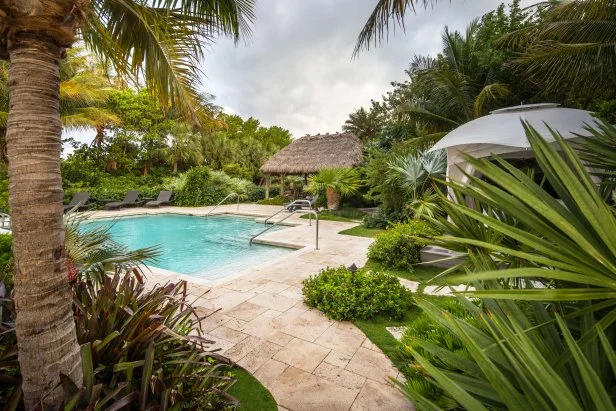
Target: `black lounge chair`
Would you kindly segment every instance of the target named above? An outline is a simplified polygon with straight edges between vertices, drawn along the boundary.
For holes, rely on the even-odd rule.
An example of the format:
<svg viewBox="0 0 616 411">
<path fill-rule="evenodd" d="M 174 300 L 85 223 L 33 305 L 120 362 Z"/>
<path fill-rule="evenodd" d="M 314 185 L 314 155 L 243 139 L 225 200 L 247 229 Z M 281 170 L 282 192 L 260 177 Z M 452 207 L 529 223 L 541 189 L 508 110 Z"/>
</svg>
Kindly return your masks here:
<svg viewBox="0 0 616 411">
<path fill-rule="evenodd" d="M 143 205 L 143 201 L 139 200 L 139 195 L 140 195 L 139 191 L 135 190 L 131 190 L 127 192 L 127 193 L 123 201 L 115 202 L 111 202 L 104 205 L 104 210 L 114 210 L 119 209 L 123 207 L 135 207 Z"/>
<path fill-rule="evenodd" d="M 82 210 L 89 210 L 93 204 L 89 202 L 90 196 L 90 192 L 81 192 L 74 194 L 71 200 L 67 205 L 64 205 L 64 214 L 70 210 L 75 209 L 79 211 Z"/>
<path fill-rule="evenodd" d="M 161 191 L 158 196 L 157 200 L 152 201 L 148 201 L 145 205 L 145 207 L 158 207 L 162 205 L 170 205 L 170 201 L 172 193 L 172 191 Z"/>
</svg>

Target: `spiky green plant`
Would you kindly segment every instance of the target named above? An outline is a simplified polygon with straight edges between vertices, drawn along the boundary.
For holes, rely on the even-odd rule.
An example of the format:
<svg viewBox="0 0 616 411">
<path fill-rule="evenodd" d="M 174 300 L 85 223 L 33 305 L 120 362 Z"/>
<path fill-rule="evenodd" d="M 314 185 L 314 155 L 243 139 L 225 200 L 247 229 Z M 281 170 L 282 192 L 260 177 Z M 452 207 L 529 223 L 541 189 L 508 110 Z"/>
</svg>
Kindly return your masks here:
<svg viewBox="0 0 616 411">
<path fill-rule="evenodd" d="M 420 346 L 455 368 L 456 372 L 440 367 L 413 348 L 409 349 L 429 380 L 463 407 L 471 409 L 585 409 L 614 410 L 614 378 L 616 374 L 616 357 L 613 346 L 616 330 L 616 216 L 577 154 L 558 133 L 552 131 L 555 146 L 549 143 L 526 122 L 524 127 L 538 164 L 560 199 L 554 198 L 528 175 L 498 157 L 495 164 L 486 159 L 466 159 L 485 179 L 468 175 L 469 184 L 449 183 L 456 201 L 444 201 L 443 206 L 449 217 L 432 220 L 445 235 L 431 239 L 433 243 L 464 253 L 468 259 L 442 275 L 461 270 L 468 273 L 447 278 L 451 283 L 465 282 L 476 288 L 459 294 L 481 299 L 481 307 L 476 307 L 464 298 L 459 299 L 479 323 L 478 327 L 445 312 L 428 301 L 419 300 L 418 305 L 435 321 L 447 328 L 462 341 L 472 358 L 468 360 L 447 349 L 421 342 Z M 436 405 L 407 386 L 406 392 L 422 409 L 435 409 Z M 606 124 L 595 132 L 606 134 L 601 129 L 614 131 Z"/>
<path fill-rule="evenodd" d="M 446 153 L 442 150 L 437 151 L 425 152 L 403 156 L 396 156 L 387 164 L 390 172 L 387 178 L 390 183 L 399 185 L 408 193 L 408 206 L 412 212 L 413 217 L 419 219 L 425 217 L 435 217 L 440 211 L 440 198 L 437 194 L 438 190 L 431 180 L 431 178 L 439 178 L 445 175 L 447 168 L 447 158 Z"/>
</svg>

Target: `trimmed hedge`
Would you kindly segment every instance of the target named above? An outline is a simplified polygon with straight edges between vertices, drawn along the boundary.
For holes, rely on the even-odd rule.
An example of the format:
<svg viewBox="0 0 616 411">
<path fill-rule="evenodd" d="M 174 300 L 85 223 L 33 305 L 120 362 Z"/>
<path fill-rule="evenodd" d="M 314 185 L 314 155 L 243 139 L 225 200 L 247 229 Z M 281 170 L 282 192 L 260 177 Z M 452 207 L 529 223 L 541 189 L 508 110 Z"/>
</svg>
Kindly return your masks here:
<svg viewBox="0 0 616 411">
<path fill-rule="evenodd" d="M 398 278 L 387 273 L 373 272 L 360 269 L 354 272 L 344 267 L 325 269 L 315 276 L 311 276 L 303 281 L 303 288 L 304 300 L 307 305 L 319 309 L 330 319 L 342 320 L 368 319 L 377 315 L 382 315 L 397 319 L 402 318 L 403 314 L 411 305 L 411 293 L 401 285 Z"/>
<path fill-rule="evenodd" d="M 406 223 L 398 223 L 393 225 L 384 232 L 377 235 L 375 242 L 370 245 L 368 252 L 368 257 L 372 260 L 379 262 L 389 268 L 397 268 L 411 270 L 414 265 L 420 262 L 420 250 L 426 245 L 425 241 L 415 238 L 418 237 L 431 237 L 439 234 L 439 232 L 430 226 L 428 222 L 417 220 L 411 220 Z"/>
</svg>

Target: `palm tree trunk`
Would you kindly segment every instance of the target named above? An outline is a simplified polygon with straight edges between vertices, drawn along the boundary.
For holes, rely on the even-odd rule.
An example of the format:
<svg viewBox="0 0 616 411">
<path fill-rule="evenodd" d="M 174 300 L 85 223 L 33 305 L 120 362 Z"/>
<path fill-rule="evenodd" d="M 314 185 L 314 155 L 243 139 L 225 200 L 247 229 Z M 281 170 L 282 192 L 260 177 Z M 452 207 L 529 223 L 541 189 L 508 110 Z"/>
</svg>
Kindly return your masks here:
<svg viewBox="0 0 616 411">
<path fill-rule="evenodd" d="M 177 173 L 178 169 L 178 161 L 175 161 L 173 165 L 173 172 L 174 174 Z"/>
<path fill-rule="evenodd" d="M 65 262 L 61 175 L 60 174 L 61 124 L 59 114 L 59 61 L 62 50 L 52 42 L 33 35 L 22 34 L 9 50 L 11 64 L 9 78 L 10 107 L 7 128 L 7 145 L 9 160 L 9 202 L 12 214 L 13 248 L 15 263 L 15 282 L 16 330 L 26 409 L 30 409 L 42 400 L 46 407 L 57 409 L 62 398 L 62 389 L 58 387 L 60 372 L 67 375 L 80 387 L 82 383 L 80 354 L 72 311 L 72 294 L 69 287 Z"/>
<path fill-rule="evenodd" d="M 326 194 L 328 209 L 334 211 L 338 209 L 340 204 L 340 200 L 341 198 L 339 194 L 332 188 L 327 186 L 326 190 Z"/>
</svg>

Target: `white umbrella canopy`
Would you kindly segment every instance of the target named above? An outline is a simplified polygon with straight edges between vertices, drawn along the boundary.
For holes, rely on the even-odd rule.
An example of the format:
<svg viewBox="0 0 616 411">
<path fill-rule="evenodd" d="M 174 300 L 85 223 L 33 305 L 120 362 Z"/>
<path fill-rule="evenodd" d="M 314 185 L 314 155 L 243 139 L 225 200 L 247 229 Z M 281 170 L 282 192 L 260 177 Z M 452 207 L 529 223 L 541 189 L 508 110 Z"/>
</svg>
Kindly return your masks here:
<svg viewBox="0 0 616 411">
<path fill-rule="evenodd" d="M 583 127 L 596 125 L 596 120 L 589 111 L 559 107 L 559 104 L 544 103 L 515 106 L 501 109 L 462 125 L 446 135 L 428 151 L 447 149 L 447 177 L 454 180 L 464 182 L 468 179 L 463 173 L 474 174 L 474 169 L 464 160 L 464 155 L 470 155 L 476 158 L 488 157 L 498 155 L 504 158 L 532 158 L 533 155 L 522 124 L 522 120 L 529 122 L 543 138 L 550 142 L 555 141 L 547 126 L 558 132 L 566 139 L 573 139 L 592 135 Z"/>
<path fill-rule="evenodd" d="M 521 120 L 529 122 L 547 141 L 554 141 L 548 127 L 559 132 L 565 139 L 575 138 L 579 135 L 586 136 L 591 136 L 583 127 L 587 125 L 595 125 L 595 119 L 589 111 L 559 107 L 559 104 L 544 103 L 515 106 L 496 110 L 487 115 L 464 124 L 449 133 L 433 146 L 429 151 L 459 146 L 478 145 L 492 145 L 505 146 L 525 149 L 530 148 Z"/>
</svg>

